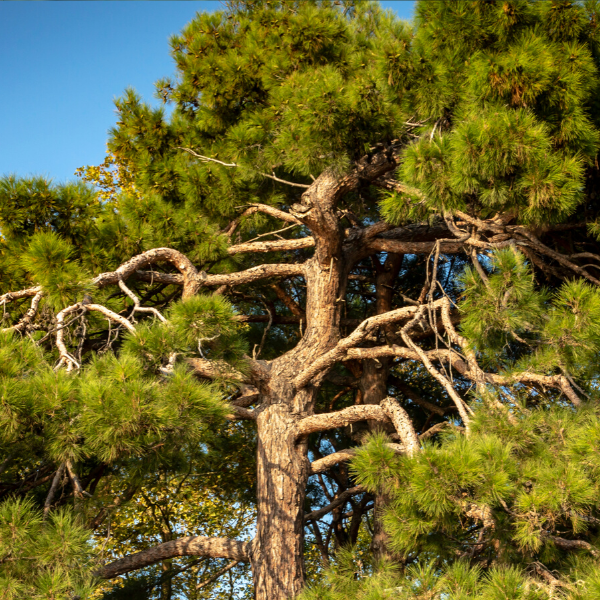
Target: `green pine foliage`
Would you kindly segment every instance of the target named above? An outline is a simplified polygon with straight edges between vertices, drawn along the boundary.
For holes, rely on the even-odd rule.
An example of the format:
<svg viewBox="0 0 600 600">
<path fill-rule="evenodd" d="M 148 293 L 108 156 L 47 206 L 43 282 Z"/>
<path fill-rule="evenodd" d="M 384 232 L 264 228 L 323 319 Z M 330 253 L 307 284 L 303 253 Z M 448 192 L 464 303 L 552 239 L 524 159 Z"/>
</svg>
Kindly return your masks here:
<svg viewBox="0 0 600 600">
<path fill-rule="evenodd" d="M 290 198 L 290 190 L 265 178 L 262 173 L 304 183 L 328 168 L 345 169 L 352 160 L 368 152 L 372 145 L 393 138 L 403 127 L 404 113 L 381 70 L 377 47 L 398 35 L 410 40 L 409 28 L 368 2 L 347 6 L 353 17 L 348 19 L 334 2 L 233 2 L 230 13 L 200 14 L 170 41 L 177 68 L 177 78 L 157 82 L 157 96 L 176 105 L 173 115 L 168 122 L 162 110 L 149 108 L 131 89 L 117 103 L 119 119 L 108 146 L 118 162 L 133 169 L 136 188 L 145 193 L 156 193 L 175 206 L 225 222 L 237 207 L 256 197 L 266 204 L 278 204 Z M 198 160 L 179 148 L 188 148 L 238 168 Z"/>
<path fill-rule="evenodd" d="M 581 280 L 568 281 L 552 293 L 536 285 L 531 266 L 520 252 L 512 248 L 499 251 L 490 257 L 490 274 L 487 281 L 483 281 L 475 269 L 468 267 L 459 279 L 463 292 L 461 330 L 472 346 L 490 365 L 510 373 L 529 371 L 544 374 L 567 373 L 591 386 L 590 393 L 594 393 L 598 372 L 596 357 L 600 346 L 600 295 L 597 288 Z"/>
<path fill-rule="evenodd" d="M 237 319 L 230 303 L 221 296 L 199 295 L 173 304 L 165 314 L 166 322 L 156 322 L 149 324 L 142 324 L 124 340 L 124 351 L 135 355 L 147 366 L 157 368 L 167 365 L 174 352 L 178 356 L 199 358 L 212 360 L 223 369 L 221 379 L 223 383 L 237 371 L 243 373 L 247 371 L 245 356 L 248 350 L 248 345 L 244 335 L 243 327 Z"/>
<path fill-rule="evenodd" d="M 520 408 L 516 423 L 509 424 L 505 416 L 482 408 L 476 412 L 471 436 L 467 438 L 455 431 L 446 434 L 440 442 L 426 445 L 413 459 L 399 456 L 387 447 L 385 435 L 373 436 L 352 461 L 357 480 L 372 489 L 384 491 L 391 500 L 383 516 L 392 550 L 414 567 L 396 578 L 400 598 L 552 598 L 553 588 L 534 578 L 536 563 L 563 578 L 554 585 L 554 591 L 569 599 L 594 597 L 598 594 L 597 539 L 595 528 L 599 513 L 598 496 L 599 466 L 597 456 L 600 416 L 597 407 L 592 405 L 577 411 L 557 406 L 547 406 L 537 409 Z M 353 592 L 346 597 L 379 598 L 369 584 L 352 581 Z M 556 538 L 588 541 L 576 557 L 565 552 Z M 471 582 L 466 590 L 453 589 L 447 585 L 460 571 Z M 423 569 L 429 559 L 429 578 L 418 575 L 416 569 Z M 471 563 L 474 548 L 482 551 L 476 564 Z M 426 579 L 431 583 L 416 593 L 411 586 L 424 584 Z M 381 586 L 374 578 L 373 585 L 382 594 Z M 481 570 L 481 563 L 492 569 Z M 426 596 L 427 589 L 436 595 Z"/>
<path fill-rule="evenodd" d="M 83 527 L 67 508 L 54 512 L 45 521 L 31 500 L 7 500 L 0 505 L 0 596 L 5 600 L 39 599 L 68 600 L 75 598 L 89 598 L 94 586 L 91 574 L 93 567 L 89 531 Z"/>
<path fill-rule="evenodd" d="M 596 58 L 597 51 L 596 6 L 595 2 L 490 2 L 473 4 L 466 2 L 422 2 L 417 4 L 417 30 L 415 36 L 387 66 L 398 95 L 410 96 L 413 109 L 431 134 L 406 149 L 400 172 L 400 179 L 424 193 L 430 209 L 441 211 L 466 207 L 476 200 L 483 215 L 496 211 L 511 211 L 524 223 L 549 223 L 561 220 L 573 213 L 583 200 L 583 182 L 585 167 L 595 159 L 599 140 L 594 107 L 598 84 Z M 407 83 L 408 75 L 418 72 L 423 76 L 418 85 Z M 410 195 L 400 194 L 395 204 L 411 202 Z M 387 215 L 395 217 L 388 200 L 384 205 Z"/>
<path fill-rule="evenodd" d="M 49 306 L 58 311 L 75 302 L 87 292 L 91 291 L 92 287 L 89 274 L 80 266 L 79 261 L 74 260 L 74 248 L 54 231 L 40 232 L 32 236 L 26 252 L 21 256 L 21 264 L 31 281 L 37 282 L 42 288 Z"/>
<path fill-rule="evenodd" d="M 63 371 L 54 371 L 40 350 L 34 348 L 28 339 L 19 339 L 10 332 L 1 333 L 1 347 L 0 388 L 2 392 L 1 432 L 0 443 L 8 455 L 12 444 L 43 448 L 42 456 L 58 463 L 68 460 L 77 461 L 94 457 L 109 463 L 122 457 L 142 455 L 158 444 L 163 445 L 168 438 L 197 444 L 210 428 L 221 422 L 227 412 L 227 406 L 217 385 L 198 382 L 184 365 L 176 365 L 171 375 L 164 377 L 155 370 L 149 370 L 142 360 L 126 350 L 118 355 L 109 352 L 100 357 L 93 357 L 88 366 L 76 378 Z"/>
<path fill-rule="evenodd" d="M 572 567 L 570 581 L 560 585 L 547 584 L 533 579 L 527 571 L 514 567 L 494 567 L 484 573 L 480 568 L 470 566 L 467 560 L 459 560 L 442 570 L 433 563 L 408 567 L 402 575 L 391 566 L 380 568 L 374 575 L 343 552 L 339 564 L 327 570 L 323 584 L 311 586 L 299 597 L 303 600 L 343 600 L 350 598 L 361 600 L 550 600 L 558 598 L 569 600 L 597 600 L 600 596 L 599 574 L 590 562 Z"/>
<path fill-rule="evenodd" d="M 55 184 L 41 177 L 21 178 L 11 175 L 0 178 L 0 294 L 38 284 L 27 271 L 22 261 L 24 250 L 35 234 L 54 232 L 64 241 L 54 240 L 55 249 L 60 244 L 71 246 L 79 257 L 88 253 L 90 239 L 93 235 L 96 220 L 103 214 L 104 209 L 92 188 L 81 183 Z M 64 253 L 71 254 L 63 247 L 60 261 L 65 260 Z M 51 242 L 46 237 L 46 244 Z M 38 254 L 42 249 L 38 246 Z M 46 278 L 52 275 L 45 274 Z"/>
</svg>

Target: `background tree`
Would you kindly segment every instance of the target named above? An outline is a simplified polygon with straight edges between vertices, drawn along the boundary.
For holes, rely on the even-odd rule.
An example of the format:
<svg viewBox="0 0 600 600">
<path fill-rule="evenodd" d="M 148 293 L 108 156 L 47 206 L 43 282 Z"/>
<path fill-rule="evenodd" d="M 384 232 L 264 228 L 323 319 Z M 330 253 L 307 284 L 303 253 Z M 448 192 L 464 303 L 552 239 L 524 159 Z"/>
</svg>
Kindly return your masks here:
<svg viewBox="0 0 600 600">
<path fill-rule="evenodd" d="M 365 584 L 347 567 L 331 594 L 386 594 L 404 584 L 407 593 L 449 593 L 447 582 L 461 575 L 486 598 L 510 576 L 522 597 L 550 576 L 568 585 L 585 577 L 589 589 L 596 575 L 578 566 L 570 570 L 564 554 L 596 552 L 593 446 L 582 445 L 580 431 L 593 426 L 599 328 L 596 232 L 598 11 L 594 2 L 419 2 L 414 29 L 370 2 L 231 2 L 225 12 L 198 15 L 171 43 L 178 77 L 158 82 L 157 95 L 175 106 L 171 117 L 146 105 L 130 90 L 116 103 L 120 118 L 109 139 L 109 162 L 119 170 L 115 180 L 88 168 L 85 177 L 124 190 L 108 203 L 97 203 L 82 250 L 48 218 L 2 254 L 18 261 L 20 279 L 0 299 L 10 311 L 3 346 L 4 449 L 15 443 L 29 450 L 8 458 L 3 479 L 4 495 L 34 489 L 49 513 L 71 495 L 83 513 L 106 475 L 139 476 L 140 486 L 122 497 L 146 495 L 155 506 L 166 493 L 155 488 L 161 461 L 185 473 L 197 454 L 233 473 L 230 491 L 255 493 L 256 521 L 253 540 L 198 536 L 196 529 L 160 543 L 96 568 L 97 575 L 109 579 L 157 564 L 185 570 L 181 557 L 222 559 L 250 564 L 256 599 L 292 598 L 304 588 L 306 543 L 312 543 L 326 566 L 333 550 L 360 541 L 374 509 L 373 553 L 405 567 L 406 580 L 385 570 Z M 247 458 L 227 420 L 233 420 L 255 445 L 256 478 L 248 483 Z M 588 462 L 569 478 L 557 461 L 578 456 Z M 560 502 L 547 497 L 554 481 L 566 490 Z M 98 507 L 101 520 L 119 499 Z M 442 446 L 426 445 L 443 431 Z M 427 572 L 422 559 L 438 561 Z"/>
</svg>

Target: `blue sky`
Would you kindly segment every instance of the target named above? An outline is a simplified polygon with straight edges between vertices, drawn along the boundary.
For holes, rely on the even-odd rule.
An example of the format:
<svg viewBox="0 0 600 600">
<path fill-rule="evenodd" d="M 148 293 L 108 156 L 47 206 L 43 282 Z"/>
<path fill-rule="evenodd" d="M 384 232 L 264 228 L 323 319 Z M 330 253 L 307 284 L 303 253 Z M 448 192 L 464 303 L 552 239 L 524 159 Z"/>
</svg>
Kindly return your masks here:
<svg viewBox="0 0 600 600">
<path fill-rule="evenodd" d="M 173 74 L 174 66 L 169 53 L 168 38 L 191 20 L 197 11 L 221 10 L 223 3 L 216 1 L 135 1 L 111 2 L 89 1 L 10 2 L 0 1 L 0 71 L 3 86 L 0 96 L 0 174 L 44 175 L 58 182 L 74 179 L 74 170 L 81 165 L 96 165 L 103 161 L 108 129 L 116 122 L 113 101 L 128 86 L 135 88 L 146 101 L 153 102 L 154 80 Z M 402 18 L 411 19 L 414 2 L 410 1 L 385 1 L 381 4 L 392 9 Z"/>
</svg>

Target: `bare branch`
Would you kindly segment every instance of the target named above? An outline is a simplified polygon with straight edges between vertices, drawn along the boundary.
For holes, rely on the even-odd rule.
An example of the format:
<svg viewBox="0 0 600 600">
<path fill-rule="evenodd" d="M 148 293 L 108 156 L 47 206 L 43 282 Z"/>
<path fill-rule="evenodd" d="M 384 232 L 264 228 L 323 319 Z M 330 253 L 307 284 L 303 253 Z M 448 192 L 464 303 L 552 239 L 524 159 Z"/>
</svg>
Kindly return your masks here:
<svg viewBox="0 0 600 600">
<path fill-rule="evenodd" d="M 198 584 L 196 587 L 197 590 L 201 589 L 211 584 L 217 580 L 217 579 L 237 565 L 241 561 L 237 560 L 234 560 L 218 571 L 212 576 L 208 579 Z"/>
<path fill-rule="evenodd" d="M 593 556 L 598 556 L 598 552 L 592 545 L 585 541 L 581 540 L 571 540 L 563 538 L 550 535 L 543 536 L 553 542 L 556 546 L 562 550 L 586 550 L 590 552 Z"/>
<path fill-rule="evenodd" d="M 261 279 L 265 279 L 271 277 L 278 277 L 283 278 L 304 275 L 304 268 L 303 264 L 291 263 L 293 264 L 269 264 L 267 263 L 238 272 L 226 274 L 207 274 L 206 278 L 202 285 L 209 286 L 219 286 L 224 285 L 233 286 L 247 284 Z"/>
<path fill-rule="evenodd" d="M 381 402 L 381 406 L 383 410 L 390 419 L 399 435 L 404 449 L 407 455 L 411 457 L 416 453 L 420 451 L 420 444 L 410 418 L 408 414 L 395 399 L 388 397 Z"/>
<path fill-rule="evenodd" d="M 324 472 L 333 466 L 341 462 L 345 462 L 352 459 L 356 453 L 356 449 L 349 449 L 333 453 L 312 462 L 310 466 L 310 475 Z"/>
<path fill-rule="evenodd" d="M 178 149 L 184 150 L 193 156 L 200 159 L 203 162 L 212 162 L 229 168 L 238 167 L 237 163 L 226 163 L 217 159 L 208 157 L 198 154 L 190 148 L 180 147 L 175 147 Z"/>
<path fill-rule="evenodd" d="M 233 381 L 246 382 L 247 380 L 246 376 L 232 368 L 226 361 L 211 360 L 200 358 L 188 358 L 187 360 L 188 364 L 192 366 L 196 375 L 208 379 L 212 379 L 225 378 Z"/>
<path fill-rule="evenodd" d="M 306 237 L 296 239 L 245 243 L 228 247 L 228 253 L 231 255 L 242 253 L 249 253 L 260 252 L 258 253 L 305 249 L 303 248 L 310 248 L 315 246 L 315 241 L 313 237 Z"/>
<path fill-rule="evenodd" d="M 234 400 L 230 402 L 233 406 L 236 406 L 246 408 L 248 407 L 258 400 L 260 396 L 260 392 L 253 386 L 241 385 L 240 388 L 242 393 Z"/>
<path fill-rule="evenodd" d="M 82 303 L 76 303 L 60 311 L 56 317 L 58 326 L 56 333 L 56 344 L 59 351 L 59 361 L 54 370 L 59 370 L 65 363 L 67 367 L 67 372 L 80 368 L 80 366 L 76 359 L 68 352 L 64 339 L 64 320 L 67 315 L 71 313 L 82 309 Z"/>
<path fill-rule="evenodd" d="M 183 285 L 184 279 L 180 273 L 166 273 L 155 271 L 140 271 L 135 272 L 134 276 L 138 280 L 146 282 L 170 285 Z"/>
<path fill-rule="evenodd" d="M 330 454 L 322 458 L 313 461 L 310 466 L 311 468 L 310 473 L 311 475 L 324 472 L 333 466 L 337 464 L 351 460 L 356 454 L 357 448 L 349 448 L 351 449 L 344 450 Z M 395 443 L 389 443 L 386 445 L 398 454 L 406 454 L 406 450 L 403 445 Z"/>
<path fill-rule="evenodd" d="M 255 238 L 248 240 L 244 243 L 248 243 L 253 242 L 261 238 L 273 235 L 276 235 L 285 231 L 287 231 L 299 225 L 297 224 L 293 224 L 286 227 L 282 228 L 278 230 L 266 232 L 258 235 Z M 281 236 L 277 237 L 281 238 Z"/>
<path fill-rule="evenodd" d="M 43 291 L 41 286 L 36 286 L 29 288 L 13 292 L 9 292 L 2 295 L 0 295 L 0 306 L 7 304 L 15 300 L 18 300 L 23 298 L 32 297 Z"/>
<path fill-rule="evenodd" d="M 295 389 L 300 389 L 308 384 L 317 374 L 328 369 L 347 355 L 351 348 L 363 342 L 372 331 L 378 327 L 407 319 L 414 315 L 418 309 L 413 306 L 408 306 L 371 317 L 362 322 L 350 335 L 342 339 L 334 348 L 311 363 L 310 366 L 297 376 L 294 380 Z M 441 300 L 437 300 L 431 304 L 435 308 L 441 304 Z"/>
<path fill-rule="evenodd" d="M 340 427 L 346 426 L 353 423 L 368 420 L 373 420 L 386 422 L 390 419 L 380 405 L 355 405 L 335 412 L 319 414 L 305 417 L 296 423 L 296 434 L 299 438 L 307 436 L 311 433 L 323 431 Z"/>
<path fill-rule="evenodd" d="M 425 309 L 424 305 L 418 309 L 414 318 L 400 330 L 401 336 L 408 348 L 414 350 L 427 370 L 444 388 L 448 394 L 455 403 L 468 433 L 470 419 L 467 411 L 469 410 L 467 406 L 458 394 L 449 380 L 434 367 L 426 353 L 417 345 L 413 342 L 409 335 L 410 330 L 414 327 L 421 318 Z M 440 302 L 447 299 L 443 298 Z"/>
<path fill-rule="evenodd" d="M 138 489 L 135 483 L 129 486 L 122 495 L 116 497 L 114 501 L 109 505 L 102 507 L 98 514 L 93 518 L 89 525 L 92 530 L 96 530 L 101 524 L 109 513 L 111 509 L 117 508 L 122 504 L 130 500 Z"/>
<path fill-rule="evenodd" d="M 135 328 L 127 319 L 105 307 L 103 305 L 93 304 L 86 304 L 85 307 L 88 311 L 95 311 L 100 313 L 110 320 L 117 323 L 125 328 L 129 331 L 133 333 L 135 330 Z"/>
<path fill-rule="evenodd" d="M 49 491 L 44 504 L 43 514 L 45 520 L 51 508 L 53 500 L 59 485 L 61 479 L 65 469 L 65 465 L 64 463 L 60 465 L 55 474 Z"/>
<path fill-rule="evenodd" d="M 301 221 L 292 215 L 277 208 L 262 204 L 251 204 L 244 212 L 230 223 L 224 231 L 230 239 L 244 217 L 260 212 L 267 214 L 278 219 L 296 224 L 301 224 Z"/>
<path fill-rule="evenodd" d="M 295 300 L 284 291 L 280 285 L 276 284 L 272 284 L 270 287 L 272 288 L 277 296 L 292 313 L 297 316 L 305 319 L 306 317 L 305 313 Z"/>
<path fill-rule="evenodd" d="M 133 313 L 134 312 L 150 313 L 153 314 L 163 322 L 166 322 L 167 320 L 156 308 L 152 308 L 142 307 L 139 299 L 132 290 L 127 287 L 122 279 L 119 279 L 118 284 L 120 288 L 134 303 Z"/>
<path fill-rule="evenodd" d="M 356 486 L 344 491 L 329 504 L 322 508 L 305 514 L 304 521 L 306 522 L 311 520 L 315 521 L 332 511 L 339 506 L 347 502 L 352 496 L 363 493 L 367 491 L 364 486 Z"/>
<path fill-rule="evenodd" d="M 211 162 L 216 163 L 229 168 L 239 167 L 238 163 L 226 163 L 213 158 L 208 157 L 198 154 L 192 150 L 188 148 L 181 147 L 177 147 L 177 148 L 185 151 L 204 162 Z M 261 176 L 272 179 L 278 182 L 295 187 L 306 188 L 310 187 L 309 185 L 301 184 L 296 183 L 285 180 L 279 178 L 274 175 L 264 174 L 266 173 L 258 172 Z"/>
<path fill-rule="evenodd" d="M 202 283 L 202 279 L 196 268 L 187 256 L 176 250 L 168 248 L 155 248 L 134 257 L 122 264 L 119 268 L 112 272 L 103 273 L 94 278 L 93 284 L 101 288 L 113 284 L 118 284 L 119 280 L 125 281 L 131 276 L 148 265 L 163 262 L 168 262 L 178 269 L 183 277 L 183 297 L 186 298 L 196 294 Z"/>
<path fill-rule="evenodd" d="M 25 331 L 36 315 L 41 300 L 43 296 L 43 292 L 40 290 L 32 297 L 31 305 L 19 322 L 11 327 L 3 329 L 2 331 L 15 330 L 13 331 L 21 332 Z M 4 305 L 8 300 L 0 300 L 0 305 Z M 5 294 L 2 298 L 9 296 L 11 294 Z"/>
<path fill-rule="evenodd" d="M 249 420 L 256 420 L 257 416 L 256 412 L 240 406 L 232 405 L 232 413 L 225 416 L 227 419 L 232 420 L 242 419 Z"/>
<path fill-rule="evenodd" d="M 247 563 L 250 559 L 250 551 L 251 543 L 225 538 L 214 538 L 198 536 L 181 538 L 163 543 L 156 546 L 125 557 L 100 568 L 95 573 L 97 577 L 104 579 L 111 579 L 125 573 L 151 565 L 169 559 L 184 556 L 204 556 L 212 558 L 227 558 Z"/>
<path fill-rule="evenodd" d="M 566 256 L 557 252 L 546 246 L 530 232 L 525 227 L 517 227 L 516 230 L 530 241 L 532 246 L 542 253 L 553 258 L 576 273 L 587 279 L 596 285 L 600 286 L 600 280 L 599 280 L 588 273 L 585 269 L 580 267 L 574 263 Z"/>
<path fill-rule="evenodd" d="M 66 468 L 73 485 L 75 495 L 79 498 L 87 497 L 91 497 L 91 494 L 84 490 L 78 477 L 69 459 L 65 463 Z"/>
</svg>

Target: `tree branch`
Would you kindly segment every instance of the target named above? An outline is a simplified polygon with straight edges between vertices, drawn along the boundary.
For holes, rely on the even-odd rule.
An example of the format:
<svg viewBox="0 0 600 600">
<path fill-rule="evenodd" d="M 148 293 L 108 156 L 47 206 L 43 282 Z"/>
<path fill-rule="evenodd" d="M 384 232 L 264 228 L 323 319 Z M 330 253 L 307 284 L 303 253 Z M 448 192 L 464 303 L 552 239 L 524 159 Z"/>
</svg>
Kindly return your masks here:
<svg viewBox="0 0 600 600">
<path fill-rule="evenodd" d="M 62 463 L 57 470 L 53 478 L 51 486 L 45 501 L 44 505 L 43 514 L 45 520 L 51 508 L 53 500 L 61 480 L 63 474 L 65 469 L 65 465 L 66 464 Z"/>
<path fill-rule="evenodd" d="M 15 330 L 13 331 L 21 332 L 25 331 L 27 327 L 32 321 L 36 314 L 41 300 L 43 296 L 41 289 L 32 297 L 31 305 L 19 322 L 11 327 L 3 329 L 2 331 Z M 5 304 L 8 300 L 0 300 L 0 306 Z M 11 294 L 5 294 L 2 298 L 9 296 Z"/>
<path fill-rule="evenodd" d="M 169 559 L 184 556 L 204 556 L 212 558 L 226 558 L 243 562 L 249 562 L 251 542 L 245 542 L 224 538 L 213 538 L 199 536 L 195 537 L 187 537 L 166 542 L 123 558 L 103 566 L 96 571 L 96 576 L 103 579 L 110 579 L 131 571 L 142 568 Z"/>
<path fill-rule="evenodd" d="M 311 467 L 310 474 L 312 475 L 326 471 L 334 465 L 351 460 L 356 454 L 357 448 L 350 448 L 350 449 L 339 451 L 328 455 L 312 462 L 310 466 Z M 390 442 L 386 445 L 398 454 L 406 454 L 406 450 L 404 446 L 400 444 Z"/>
<path fill-rule="evenodd" d="M 101 288 L 113 284 L 118 284 L 119 280 L 126 280 L 138 271 L 151 264 L 162 262 L 167 262 L 171 264 L 180 272 L 183 277 L 183 297 L 186 298 L 196 294 L 201 285 L 201 278 L 196 268 L 187 256 L 176 250 L 168 248 L 155 248 L 134 257 L 122 264 L 119 268 L 112 272 L 103 273 L 94 278 L 93 282 L 96 286 Z"/>
<path fill-rule="evenodd" d="M 356 486 L 343 492 L 329 504 L 322 508 L 305 514 L 304 519 L 305 522 L 313 520 L 315 521 L 332 511 L 339 506 L 345 503 L 353 496 L 367 491 L 364 486 Z"/>
<path fill-rule="evenodd" d="M 148 313 L 154 314 L 161 322 L 166 322 L 166 318 L 155 308 L 151 307 L 142 307 L 139 299 L 133 291 L 127 287 L 123 280 L 119 278 L 118 284 L 120 288 L 134 303 L 133 313 L 137 312 Z"/>
<path fill-rule="evenodd" d="M 556 546 L 562 550 L 586 550 L 590 552 L 593 556 L 597 556 L 598 552 L 592 545 L 585 541 L 581 540 L 571 540 L 563 538 L 550 535 L 545 535 L 544 538 L 551 540 Z"/>
<path fill-rule="evenodd" d="M 335 412 L 312 415 L 299 420 L 296 424 L 296 436 L 299 438 L 305 437 L 312 433 L 332 429 L 349 425 L 349 424 L 366 420 L 372 420 L 388 422 L 389 418 L 380 405 L 355 405 Z"/>
<path fill-rule="evenodd" d="M 224 233 L 226 233 L 230 239 L 234 232 L 241 222 L 243 218 L 259 212 L 264 213 L 281 220 L 295 224 L 301 224 L 301 221 L 288 213 L 277 208 L 262 204 L 251 204 L 244 212 L 235 219 L 225 228 Z"/>
<path fill-rule="evenodd" d="M 260 253 L 282 251 L 310 248 L 315 246 L 315 241 L 313 237 L 304 237 L 295 239 L 271 241 L 244 243 L 231 246 L 227 250 L 230 256 L 241 253 Z"/>
<path fill-rule="evenodd" d="M 295 263 L 288 264 L 286 263 L 279 264 L 264 264 L 241 271 L 232 273 L 216 274 L 205 274 L 201 280 L 202 287 L 223 286 L 221 285 L 232 286 L 241 285 L 271 277 L 276 277 L 283 278 L 303 275 L 303 265 Z M 183 276 L 179 274 L 170 274 L 157 272 L 143 271 L 135 271 L 135 277 L 139 280 L 149 282 L 163 283 L 170 285 L 183 285 L 184 281 Z"/>
<path fill-rule="evenodd" d="M 365 339 L 375 328 L 397 322 L 408 318 L 414 315 L 418 309 L 414 306 L 408 306 L 374 316 L 369 318 L 364 321 L 348 336 L 339 341 L 335 348 L 313 361 L 308 368 L 303 371 L 294 379 L 293 383 L 298 390 L 305 386 L 319 373 L 330 368 L 337 362 L 344 359 L 350 349 L 364 341 Z M 441 299 L 432 303 L 432 307 L 435 308 L 441 304 Z"/>
<path fill-rule="evenodd" d="M 421 447 L 417 436 L 408 413 L 404 410 L 396 400 L 388 396 L 380 403 L 383 410 L 392 422 L 401 440 L 405 452 L 410 457 L 420 451 Z"/>
<path fill-rule="evenodd" d="M 202 589 L 207 586 L 214 582 L 225 573 L 227 572 L 237 565 L 241 561 L 235 560 L 229 563 L 224 567 L 218 571 L 208 579 L 200 583 L 196 586 L 196 590 Z"/>
<path fill-rule="evenodd" d="M 236 163 L 226 163 L 222 161 L 209 157 L 197 154 L 196 152 L 188 148 L 182 147 L 177 147 L 177 148 L 185 151 L 204 162 L 212 162 L 224 166 L 228 168 L 233 168 L 240 166 Z M 278 182 L 295 187 L 306 188 L 310 187 L 309 185 L 296 183 L 281 179 L 273 175 L 266 174 L 261 172 L 258 172 L 261 176 L 272 179 Z"/>
<path fill-rule="evenodd" d="M 336 464 L 350 460 L 356 455 L 356 449 L 349 449 L 333 453 L 312 462 L 310 466 L 310 474 L 312 475 L 324 472 Z"/>
</svg>

